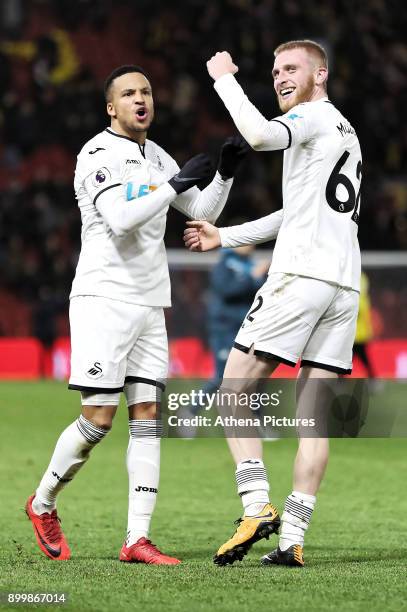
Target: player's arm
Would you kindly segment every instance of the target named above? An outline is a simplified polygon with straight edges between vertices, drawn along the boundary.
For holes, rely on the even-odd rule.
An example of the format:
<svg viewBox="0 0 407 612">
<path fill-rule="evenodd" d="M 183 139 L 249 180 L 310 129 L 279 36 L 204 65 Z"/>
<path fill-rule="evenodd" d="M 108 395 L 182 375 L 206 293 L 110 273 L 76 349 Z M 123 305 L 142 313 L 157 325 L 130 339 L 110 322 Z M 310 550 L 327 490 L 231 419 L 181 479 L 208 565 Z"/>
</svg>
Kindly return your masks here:
<svg viewBox="0 0 407 612">
<path fill-rule="evenodd" d="M 232 180 L 238 167 L 250 148 L 245 140 L 240 136 L 235 136 L 227 139 L 222 145 L 219 160 L 217 171 L 211 183 L 202 191 L 195 187 L 181 194 L 172 202 L 172 206 L 190 218 L 195 219 L 204 219 L 214 223 L 221 213 L 226 203 L 232 184 Z"/>
<path fill-rule="evenodd" d="M 288 149 L 293 142 L 297 143 L 306 141 L 310 136 L 307 122 L 304 118 L 291 112 L 290 114 L 293 119 L 286 115 L 269 120 L 265 118 L 259 110 L 252 104 L 233 75 L 239 70 L 228 52 L 221 52 L 212 57 L 207 63 L 208 73 L 215 79 L 214 87 L 228 110 L 237 128 L 253 149 L 261 151 Z M 304 121 L 294 121 L 296 117 Z"/>
<path fill-rule="evenodd" d="M 108 156 L 100 157 L 100 167 L 89 174 L 84 181 L 85 188 L 94 205 L 106 223 L 117 237 L 122 237 L 137 228 L 143 225 L 163 210 L 183 191 L 192 187 L 198 182 L 208 177 L 211 169 L 210 159 L 205 155 L 198 155 L 188 161 L 179 172 L 167 182 L 148 194 L 136 200 L 127 200 L 120 174 L 120 168 L 118 162 Z"/>
<path fill-rule="evenodd" d="M 283 208 L 277 211 L 259 219 L 239 225 L 221 228 L 217 228 L 206 221 L 194 221 L 186 223 L 189 227 L 184 231 L 184 241 L 187 248 L 192 251 L 206 251 L 215 249 L 221 247 L 229 247 L 233 248 L 250 244 L 257 244 L 273 240 L 277 237 L 283 218 Z"/>
</svg>

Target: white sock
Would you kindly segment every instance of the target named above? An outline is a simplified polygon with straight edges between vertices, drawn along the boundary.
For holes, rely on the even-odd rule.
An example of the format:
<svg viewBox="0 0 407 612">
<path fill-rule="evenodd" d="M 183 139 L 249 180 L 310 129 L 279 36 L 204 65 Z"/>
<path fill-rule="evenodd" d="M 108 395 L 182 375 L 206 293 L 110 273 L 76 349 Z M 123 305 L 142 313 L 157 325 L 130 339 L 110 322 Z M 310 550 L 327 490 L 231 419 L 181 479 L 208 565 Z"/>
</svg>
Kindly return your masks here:
<svg viewBox="0 0 407 612">
<path fill-rule="evenodd" d="M 126 545 L 130 546 L 142 537 L 147 538 L 149 530 L 151 518 L 155 507 L 158 489 L 160 469 L 160 446 L 162 431 L 162 422 L 157 420 L 129 420 L 130 437 L 126 461 L 129 478 L 129 492 L 128 523 Z"/>
<path fill-rule="evenodd" d="M 92 448 L 107 434 L 108 430 L 96 426 L 81 414 L 78 419 L 66 428 L 59 437 L 49 465 L 36 491 L 32 506 L 35 513 L 40 514 L 47 512 L 51 513 L 55 508 L 57 495 L 75 475 L 86 461 Z"/>
<path fill-rule="evenodd" d="M 284 551 L 294 544 L 298 544 L 303 548 L 305 531 L 307 530 L 316 501 L 316 496 L 305 494 L 294 490 L 286 499 L 284 511 L 281 520 L 281 528 L 279 542 L 280 549 Z"/>
<path fill-rule="evenodd" d="M 260 512 L 269 501 L 269 485 L 266 471 L 263 463 L 261 459 L 250 458 L 238 463 L 235 473 L 238 493 L 241 497 L 245 516 L 254 516 Z"/>
</svg>

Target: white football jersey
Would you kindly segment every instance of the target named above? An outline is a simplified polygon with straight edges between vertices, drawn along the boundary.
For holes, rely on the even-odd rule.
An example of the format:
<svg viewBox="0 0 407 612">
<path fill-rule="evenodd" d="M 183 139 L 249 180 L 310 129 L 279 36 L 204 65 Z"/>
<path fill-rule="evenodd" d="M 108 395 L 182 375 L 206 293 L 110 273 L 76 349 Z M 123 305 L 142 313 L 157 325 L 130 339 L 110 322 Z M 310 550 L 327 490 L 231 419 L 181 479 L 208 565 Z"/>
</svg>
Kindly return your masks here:
<svg viewBox="0 0 407 612">
<path fill-rule="evenodd" d="M 316 101 L 299 104 L 283 115 L 268 122 L 250 102 L 240 86 L 232 75 L 227 75 L 216 81 L 215 87 L 231 114 L 239 130 L 256 150 L 273 150 L 284 149 L 283 188 L 283 212 L 278 215 L 281 220 L 270 271 L 297 274 L 335 283 L 341 286 L 359 290 L 361 265 L 357 235 L 359 218 L 362 163 L 360 145 L 354 129 L 326 97 Z M 222 244 L 226 246 L 237 246 L 228 240 L 228 227 L 222 231 Z M 236 238 L 239 232 L 237 227 L 230 233 Z M 271 218 L 265 218 L 267 223 L 271 225 Z"/>
<path fill-rule="evenodd" d="M 140 305 L 166 307 L 171 305 L 169 273 L 164 243 L 167 210 L 170 204 L 192 218 L 205 218 L 214 222 L 225 204 L 232 183 L 232 179 L 224 181 L 217 172 L 209 186 L 201 192 L 196 186 L 178 196 L 167 181 L 180 170 L 173 158 L 151 140 L 146 140 L 145 145 L 140 145 L 130 138 L 117 134 L 108 128 L 87 142 L 78 155 L 74 185 L 82 220 L 82 246 L 70 297 L 82 295 L 92 295 L 106 297 Z"/>
</svg>

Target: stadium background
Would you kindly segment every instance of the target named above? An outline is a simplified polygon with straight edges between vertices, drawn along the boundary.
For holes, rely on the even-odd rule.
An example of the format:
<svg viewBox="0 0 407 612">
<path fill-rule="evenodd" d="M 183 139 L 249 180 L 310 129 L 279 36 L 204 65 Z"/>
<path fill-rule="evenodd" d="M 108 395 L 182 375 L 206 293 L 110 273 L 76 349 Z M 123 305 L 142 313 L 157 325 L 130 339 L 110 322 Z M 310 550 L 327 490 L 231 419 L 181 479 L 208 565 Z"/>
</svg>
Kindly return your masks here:
<svg viewBox="0 0 407 612">
<path fill-rule="evenodd" d="M 360 244 L 368 259 L 376 337 L 370 349 L 379 376 L 405 376 L 407 372 L 407 293 L 404 286 L 407 240 L 407 127 L 403 118 L 407 101 L 407 47 L 404 41 L 406 21 L 403 3 L 378 0 L 364 4 L 340 0 L 322 5 L 318 2 L 225 0 L 218 2 L 195 0 L 182 3 L 178 10 L 160 0 L 57 0 L 2 0 L 0 7 L 1 32 L 0 67 L 0 378 L 66 377 L 69 369 L 68 297 L 80 246 L 80 216 L 74 198 L 72 180 L 76 155 L 85 142 L 108 124 L 101 89 L 104 78 L 117 65 L 132 62 L 142 65 L 151 76 L 157 116 L 148 136 L 166 148 L 181 163 L 199 151 L 208 151 L 216 161 L 220 143 L 235 130 L 226 111 L 214 93 L 204 62 L 218 49 L 230 49 L 240 65 L 239 79 L 268 118 L 278 114 L 270 76 L 274 47 L 282 41 L 307 35 L 325 44 L 329 54 L 331 74 L 329 84 L 330 97 L 357 129 L 364 156 Z M 174 254 L 172 279 L 174 308 L 167 312 L 173 374 L 209 376 L 212 365 L 207 349 L 205 325 L 207 269 L 199 255 Z M 223 225 L 236 218 L 254 219 L 281 207 L 281 154 L 252 154 L 244 165 L 219 223 Z M 183 217 L 175 211 L 169 212 L 166 243 L 169 248 L 182 248 Z M 385 260 L 377 251 L 393 251 Z"/>
</svg>

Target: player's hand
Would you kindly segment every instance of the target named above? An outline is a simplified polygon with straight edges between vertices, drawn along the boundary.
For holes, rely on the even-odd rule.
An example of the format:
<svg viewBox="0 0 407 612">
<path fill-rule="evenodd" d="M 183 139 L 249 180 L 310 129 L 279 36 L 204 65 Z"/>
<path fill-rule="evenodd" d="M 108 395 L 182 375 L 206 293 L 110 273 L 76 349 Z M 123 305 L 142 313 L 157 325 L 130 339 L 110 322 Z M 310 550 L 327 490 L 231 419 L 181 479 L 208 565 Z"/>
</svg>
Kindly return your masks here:
<svg viewBox="0 0 407 612">
<path fill-rule="evenodd" d="M 237 65 L 234 64 L 231 55 L 226 51 L 221 51 L 223 52 L 218 52 L 206 63 L 209 74 L 215 81 L 222 76 L 229 73 L 233 74 L 237 73 L 239 69 Z"/>
<path fill-rule="evenodd" d="M 251 148 L 250 146 L 240 134 L 226 139 L 221 148 L 218 170 L 224 180 L 233 177 L 238 167 Z"/>
<path fill-rule="evenodd" d="M 187 221 L 188 228 L 184 230 L 184 238 L 185 246 L 191 251 L 198 251 L 202 252 L 211 250 L 221 246 L 220 234 L 218 228 L 206 221 Z"/>
<path fill-rule="evenodd" d="M 201 153 L 188 160 L 178 173 L 168 181 L 172 188 L 179 194 L 191 188 L 202 180 L 207 178 L 211 175 L 212 169 L 212 164 L 208 155 Z"/>
</svg>

